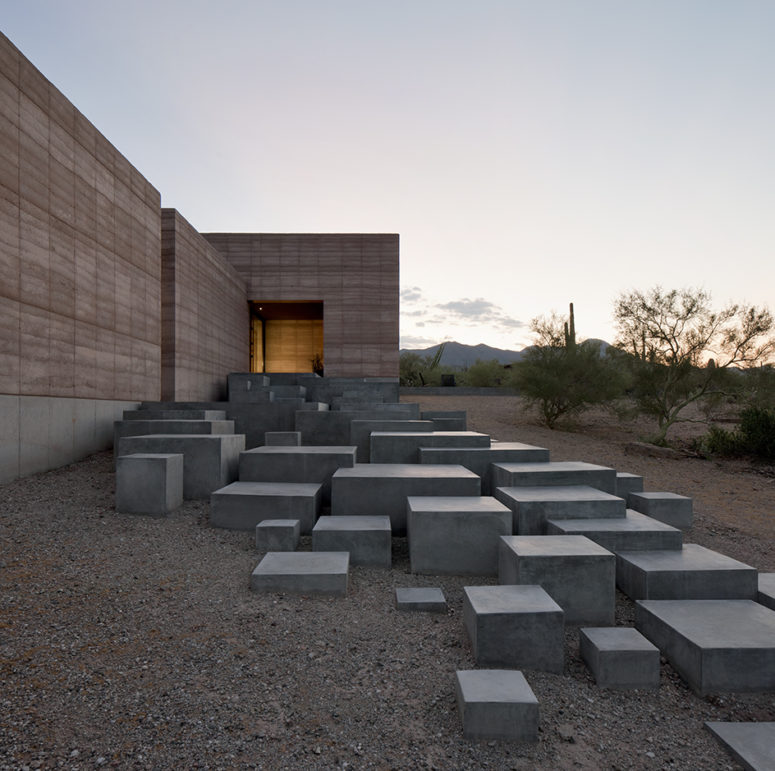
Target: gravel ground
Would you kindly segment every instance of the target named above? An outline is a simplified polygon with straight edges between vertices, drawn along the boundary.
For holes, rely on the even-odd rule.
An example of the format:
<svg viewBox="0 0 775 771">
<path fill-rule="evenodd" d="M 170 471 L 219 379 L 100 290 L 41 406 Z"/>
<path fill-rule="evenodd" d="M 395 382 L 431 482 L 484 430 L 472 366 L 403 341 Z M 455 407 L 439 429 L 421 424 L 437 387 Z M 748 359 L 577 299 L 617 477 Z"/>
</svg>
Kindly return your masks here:
<svg viewBox="0 0 775 771">
<path fill-rule="evenodd" d="M 704 720 L 775 721 L 773 694 L 731 694 L 701 699 L 663 662 L 659 690 L 618 692 L 598 689 L 578 656 L 578 629 L 566 629 L 566 666 L 562 676 L 529 671 L 525 674 L 541 705 L 538 744 L 464 741 L 454 695 L 454 671 L 475 667 L 462 621 L 462 587 L 495 580 L 411 575 L 405 539 L 394 539 L 393 570 L 352 567 L 348 597 L 334 599 L 250 593 L 248 576 L 259 560 L 251 535 L 209 528 L 206 503 L 189 502 L 169 517 L 156 519 L 117 514 L 113 507 L 114 479 L 111 453 L 101 453 L 80 463 L 0 487 L 0 768 L 283 768 L 702 769 L 736 769 L 736 765 L 703 727 Z M 517 413 L 513 398 L 469 398 L 422 399 L 425 408 L 469 409 L 469 428 L 551 448 L 554 459 L 590 460 L 646 475 L 647 489 L 663 489 L 696 496 L 696 524 L 684 540 L 706 544 L 764 570 L 775 570 L 772 511 L 772 477 L 741 465 L 725 467 L 691 458 L 674 461 L 625 454 L 626 436 L 596 420 L 574 433 L 545 431 Z M 394 610 L 394 589 L 403 586 L 440 586 L 449 602 L 448 614 L 415 614 Z M 632 624 L 633 604 L 618 596 L 617 624 Z"/>
</svg>

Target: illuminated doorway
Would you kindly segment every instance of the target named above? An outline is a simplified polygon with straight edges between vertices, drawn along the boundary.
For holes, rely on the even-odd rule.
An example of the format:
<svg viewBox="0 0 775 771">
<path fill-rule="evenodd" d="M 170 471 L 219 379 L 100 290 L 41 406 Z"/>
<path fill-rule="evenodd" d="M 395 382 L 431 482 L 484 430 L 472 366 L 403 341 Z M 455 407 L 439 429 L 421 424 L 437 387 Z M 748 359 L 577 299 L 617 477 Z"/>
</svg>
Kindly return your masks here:
<svg viewBox="0 0 775 771">
<path fill-rule="evenodd" d="M 251 309 L 250 362 L 252 372 L 262 373 L 299 372 L 322 372 L 323 360 L 323 301 L 308 301 L 268 302 L 252 301 Z"/>
</svg>

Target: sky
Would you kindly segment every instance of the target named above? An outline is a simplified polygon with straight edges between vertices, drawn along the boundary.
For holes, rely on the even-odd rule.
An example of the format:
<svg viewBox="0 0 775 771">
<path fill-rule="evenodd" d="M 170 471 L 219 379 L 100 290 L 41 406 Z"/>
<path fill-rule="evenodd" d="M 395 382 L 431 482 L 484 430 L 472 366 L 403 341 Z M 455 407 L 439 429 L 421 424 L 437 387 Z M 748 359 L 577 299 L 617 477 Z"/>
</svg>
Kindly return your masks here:
<svg viewBox="0 0 775 771">
<path fill-rule="evenodd" d="M 518 350 L 531 342 L 530 320 L 574 305 L 578 337 L 615 340 L 613 309 L 618 294 L 635 289 L 701 287 L 719 308 L 731 301 L 775 306 L 775 2 L 768 0 L 141 0 L 0 0 L 0 29 L 161 192 L 163 206 L 174 207 L 200 231 L 400 233 L 401 347 L 421 348 L 446 340 Z"/>
</svg>

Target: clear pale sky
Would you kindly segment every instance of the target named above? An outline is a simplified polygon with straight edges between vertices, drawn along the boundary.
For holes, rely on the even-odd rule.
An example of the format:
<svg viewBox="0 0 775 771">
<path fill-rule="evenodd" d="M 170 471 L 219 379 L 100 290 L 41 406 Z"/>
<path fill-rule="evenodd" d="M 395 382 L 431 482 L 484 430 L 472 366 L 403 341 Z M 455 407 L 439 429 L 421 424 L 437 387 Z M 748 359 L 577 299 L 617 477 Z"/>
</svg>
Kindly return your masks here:
<svg viewBox="0 0 775 771">
<path fill-rule="evenodd" d="M 447 339 L 518 349 L 530 342 L 529 319 L 575 302 L 578 335 L 613 340 L 612 309 L 617 293 L 633 288 L 701 286 L 712 293 L 716 306 L 734 300 L 775 307 L 775 3 L 768 0 L 222 0 L 0 0 L 0 28 L 161 192 L 163 205 L 177 208 L 199 231 L 316 232 L 398 232 L 401 237 L 401 345 L 420 348 Z"/>
</svg>

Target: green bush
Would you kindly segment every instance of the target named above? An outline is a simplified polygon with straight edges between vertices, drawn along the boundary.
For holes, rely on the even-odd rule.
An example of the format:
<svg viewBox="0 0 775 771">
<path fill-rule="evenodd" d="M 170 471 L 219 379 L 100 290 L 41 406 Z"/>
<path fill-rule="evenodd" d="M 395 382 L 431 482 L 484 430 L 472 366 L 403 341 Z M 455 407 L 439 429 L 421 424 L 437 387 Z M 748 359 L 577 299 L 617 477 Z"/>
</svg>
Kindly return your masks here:
<svg viewBox="0 0 775 771">
<path fill-rule="evenodd" d="M 731 457 L 748 455 L 765 460 L 775 460 L 775 410 L 755 407 L 748 407 L 741 412 L 739 428 L 734 431 L 728 431 L 717 426 L 712 426 L 706 435 L 701 438 L 698 444 L 698 449 L 703 455 Z"/>
<path fill-rule="evenodd" d="M 775 410 L 757 407 L 750 407 L 742 410 L 739 431 L 745 451 L 760 458 L 767 460 L 775 460 Z"/>
</svg>

